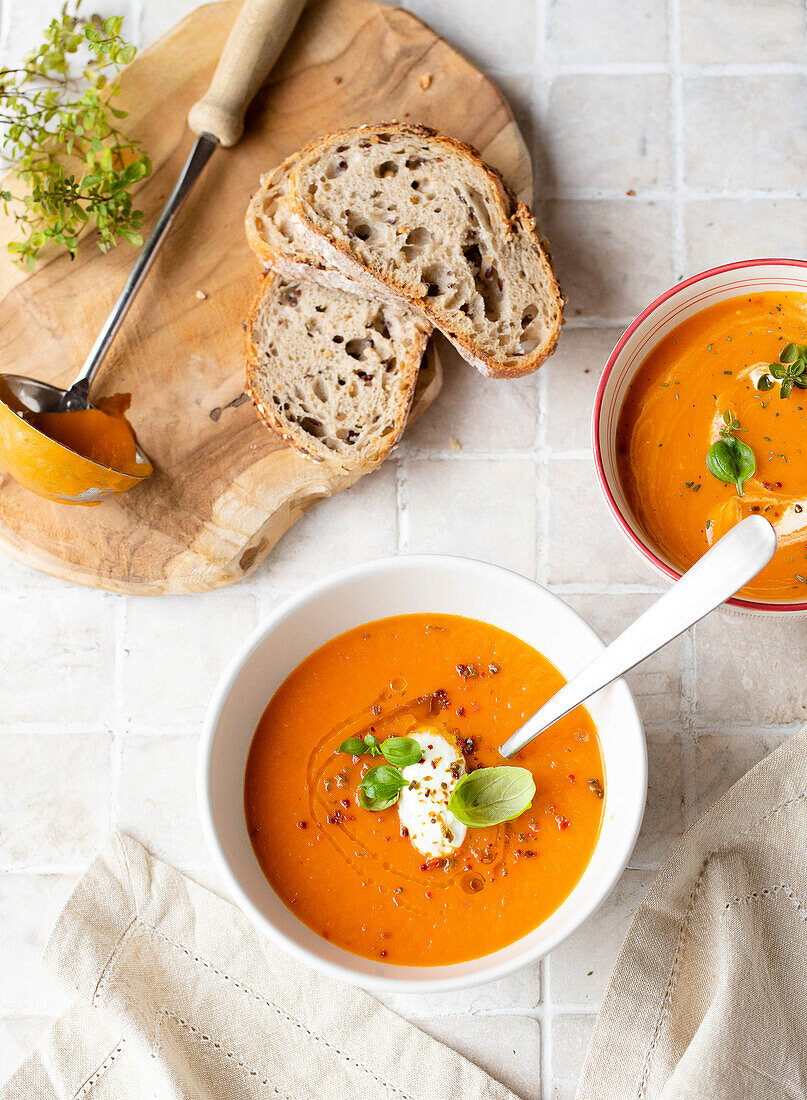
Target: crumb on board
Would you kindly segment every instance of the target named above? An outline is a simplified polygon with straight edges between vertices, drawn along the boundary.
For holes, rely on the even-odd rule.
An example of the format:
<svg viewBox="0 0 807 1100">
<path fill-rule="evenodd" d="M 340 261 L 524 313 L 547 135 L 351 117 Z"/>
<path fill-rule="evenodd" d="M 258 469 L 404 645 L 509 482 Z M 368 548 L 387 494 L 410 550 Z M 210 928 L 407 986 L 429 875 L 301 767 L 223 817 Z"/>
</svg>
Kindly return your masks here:
<svg viewBox="0 0 807 1100">
<path fill-rule="evenodd" d="M 195 295 L 198 300 L 202 301 L 207 299 L 207 294 L 200 289 L 197 290 Z"/>
<path fill-rule="evenodd" d="M 424 91 L 428 89 L 431 85 L 432 81 L 432 76 L 430 72 L 424 72 L 419 78 L 418 82 L 420 89 Z"/>
<path fill-rule="evenodd" d="M 630 189 L 626 191 L 626 195 L 630 197 L 634 197 L 636 193 L 634 189 Z"/>
<path fill-rule="evenodd" d="M 334 83 L 335 85 L 339 85 L 341 84 L 343 79 L 342 77 L 338 75 L 334 77 Z"/>
<path fill-rule="evenodd" d="M 457 438 L 453 436 L 449 438 L 449 445 L 450 449 L 454 452 L 459 452 L 462 450 L 462 446 L 460 442 Z"/>
</svg>

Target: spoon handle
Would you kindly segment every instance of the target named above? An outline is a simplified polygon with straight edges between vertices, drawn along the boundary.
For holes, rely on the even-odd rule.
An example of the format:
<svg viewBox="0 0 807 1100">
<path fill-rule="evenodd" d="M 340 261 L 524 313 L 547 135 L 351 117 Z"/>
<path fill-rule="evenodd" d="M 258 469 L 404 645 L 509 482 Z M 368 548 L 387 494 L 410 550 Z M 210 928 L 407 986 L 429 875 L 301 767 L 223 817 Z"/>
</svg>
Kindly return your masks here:
<svg viewBox="0 0 807 1100">
<path fill-rule="evenodd" d="M 777 546 L 776 534 L 770 523 L 760 515 L 752 515 L 740 522 L 708 550 L 706 554 L 671 588 L 513 734 L 500 751 L 505 758 L 510 758 L 546 729 L 596 692 L 621 676 L 690 627 L 748 583 L 772 558 Z"/>
</svg>

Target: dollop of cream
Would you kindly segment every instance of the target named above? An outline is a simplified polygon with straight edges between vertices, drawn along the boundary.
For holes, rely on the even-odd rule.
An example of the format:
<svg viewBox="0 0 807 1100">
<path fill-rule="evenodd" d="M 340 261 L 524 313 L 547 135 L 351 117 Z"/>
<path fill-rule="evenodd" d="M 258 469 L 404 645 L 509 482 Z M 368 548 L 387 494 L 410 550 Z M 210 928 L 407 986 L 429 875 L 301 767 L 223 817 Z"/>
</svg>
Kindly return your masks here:
<svg viewBox="0 0 807 1100">
<path fill-rule="evenodd" d="M 461 775 L 465 773 L 464 759 L 458 749 L 450 744 L 435 728 L 421 726 L 406 734 L 420 745 L 422 752 L 422 761 L 403 768 L 402 773 L 408 784 L 401 792 L 397 805 L 401 826 L 407 829 L 410 842 L 427 859 L 444 858 L 463 845 L 467 828 L 448 810 L 448 800 Z"/>
</svg>

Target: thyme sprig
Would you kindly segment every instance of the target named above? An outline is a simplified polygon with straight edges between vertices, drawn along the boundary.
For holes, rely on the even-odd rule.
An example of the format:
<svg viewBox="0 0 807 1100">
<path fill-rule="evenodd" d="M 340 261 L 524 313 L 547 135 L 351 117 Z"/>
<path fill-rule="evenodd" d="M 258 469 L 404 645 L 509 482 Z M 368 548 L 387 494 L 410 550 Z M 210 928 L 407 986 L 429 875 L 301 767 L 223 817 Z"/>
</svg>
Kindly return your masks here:
<svg viewBox="0 0 807 1100">
<path fill-rule="evenodd" d="M 757 388 L 763 392 L 771 389 L 774 383 L 771 379 L 776 379 L 780 384 L 779 397 L 785 399 L 789 397 L 794 386 L 800 389 L 807 389 L 807 346 L 788 343 L 781 351 L 778 363 L 769 363 L 768 372 L 761 375 L 757 382 Z"/>
<path fill-rule="evenodd" d="M 49 243 L 63 246 L 74 258 L 80 234 L 89 224 L 97 230 L 97 245 L 104 253 L 121 239 L 135 246 L 142 244 L 140 230 L 143 214 L 133 206 L 130 187 L 151 173 L 151 163 L 138 142 L 126 137 L 116 125 L 127 113 L 111 104 L 119 89 L 119 71 L 135 57 L 136 49 L 121 36 L 122 17 L 80 16 L 78 0 L 69 11 L 66 3 L 44 31 L 44 43 L 24 57 L 21 67 L 0 69 L 0 152 L 12 165 L 11 172 L 20 188 L 0 191 L 6 212 L 14 218 L 20 237 L 7 245 L 12 256 L 31 270 L 42 248 Z"/>
</svg>

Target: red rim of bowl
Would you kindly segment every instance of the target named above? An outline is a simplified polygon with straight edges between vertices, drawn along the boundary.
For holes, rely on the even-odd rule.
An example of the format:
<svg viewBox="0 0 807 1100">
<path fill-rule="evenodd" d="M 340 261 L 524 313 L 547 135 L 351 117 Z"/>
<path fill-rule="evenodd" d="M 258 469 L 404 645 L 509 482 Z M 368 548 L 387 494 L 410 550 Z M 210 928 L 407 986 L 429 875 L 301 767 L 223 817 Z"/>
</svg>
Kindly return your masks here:
<svg viewBox="0 0 807 1100">
<path fill-rule="evenodd" d="M 622 532 L 641 556 L 672 581 L 680 579 L 681 574 L 661 560 L 645 542 L 631 528 L 613 496 L 605 474 L 599 439 L 599 429 L 605 388 L 618 358 L 627 342 L 640 325 L 662 305 L 687 288 L 712 276 L 756 266 L 791 266 L 807 268 L 807 260 L 779 258 L 761 258 L 735 262 L 711 268 L 683 280 L 660 295 L 645 308 L 628 327 L 618 341 L 607 362 L 600 379 L 596 392 L 592 416 L 592 444 L 597 478 L 608 507 Z M 758 612 L 790 612 L 807 611 L 807 601 L 791 602 L 766 602 L 733 597 L 725 602 L 731 606 Z"/>
</svg>

